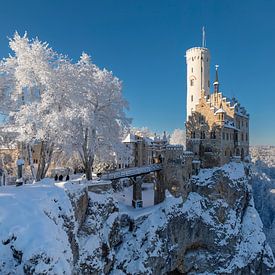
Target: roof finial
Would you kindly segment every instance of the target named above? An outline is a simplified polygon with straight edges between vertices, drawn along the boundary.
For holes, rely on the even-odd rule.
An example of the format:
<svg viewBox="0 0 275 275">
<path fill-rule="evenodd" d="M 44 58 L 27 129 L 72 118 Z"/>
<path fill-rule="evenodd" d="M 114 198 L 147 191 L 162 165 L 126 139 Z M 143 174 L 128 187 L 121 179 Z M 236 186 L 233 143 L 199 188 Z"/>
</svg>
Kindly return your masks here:
<svg viewBox="0 0 275 275">
<path fill-rule="evenodd" d="M 205 48 L 206 46 L 206 41 L 205 32 L 205 28 L 203 25 L 202 30 L 202 47 Z"/>
</svg>

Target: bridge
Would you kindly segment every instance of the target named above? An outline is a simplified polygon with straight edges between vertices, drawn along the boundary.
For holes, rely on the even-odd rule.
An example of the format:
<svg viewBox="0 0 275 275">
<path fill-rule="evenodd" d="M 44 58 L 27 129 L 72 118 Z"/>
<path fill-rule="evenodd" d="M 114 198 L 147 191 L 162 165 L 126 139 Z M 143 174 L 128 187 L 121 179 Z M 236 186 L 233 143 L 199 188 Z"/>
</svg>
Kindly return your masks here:
<svg viewBox="0 0 275 275">
<path fill-rule="evenodd" d="M 103 180 L 116 180 L 124 178 L 128 178 L 140 176 L 148 174 L 152 172 L 158 171 L 162 170 L 162 164 L 158 163 L 160 164 L 153 164 L 145 166 L 136 167 L 115 171 L 104 173 L 99 177 Z"/>
<path fill-rule="evenodd" d="M 150 165 L 130 168 L 114 171 L 104 173 L 99 175 L 100 179 L 105 180 L 110 180 L 114 183 L 119 181 L 119 180 L 124 178 L 128 178 L 132 181 L 133 185 L 133 196 L 132 203 L 133 207 L 137 208 L 141 208 L 143 206 L 142 197 L 142 184 L 144 176 L 151 173 L 155 174 L 156 181 L 154 191 L 154 204 L 157 204 L 161 202 L 165 199 L 165 192 L 163 179 L 163 175 L 161 172 L 164 166 L 160 163 L 156 163 Z"/>
</svg>

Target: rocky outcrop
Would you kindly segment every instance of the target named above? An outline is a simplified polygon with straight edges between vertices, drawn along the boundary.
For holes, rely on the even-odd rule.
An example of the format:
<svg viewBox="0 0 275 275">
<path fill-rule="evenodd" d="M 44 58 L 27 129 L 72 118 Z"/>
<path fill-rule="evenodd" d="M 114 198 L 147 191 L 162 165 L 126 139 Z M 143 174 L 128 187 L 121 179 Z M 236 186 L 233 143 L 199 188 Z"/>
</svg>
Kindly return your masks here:
<svg viewBox="0 0 275 275">
<path fill-rule="evenodd" d="M 0 214 L 1 227 L 0 234 L 0 274 L 7 274 L 170 274 L 270 274 L 274 269 L 274 258 L 263 231 L 263 225 L 255 208 L 250 186 L 243 165 L 239 163 L 231 163 L 220 168 L 201 170 L 200 174 L 181 189 L 181 196 L 175 198 L 167 191 L 165 201 L 157 205 L 141 209 L 135 209 L 117 202 L 111 191 L 100 194 L 87 191 L 85 186 L 74 184 L 43 183 L 20 187 L 7 187 L 1 189 Z"/>
<path fill-rule="evenodd" d="M 168 194 L 165 202 L 151 208 L 139 210 L 126 209 L 114 201 L 111 194 L 107 196 L 90 194 L 91 203 L 89 207 L 88 219 L 84 225 L 90 230 L 81 230 L 81 248 L 79 266 L 79 274 L 100 274 L 104 273 L 123 274 L 166 274 L 170 272 L 174 274 L 200 274 L 204 273 L 227 274 L 270 274 L 274 268 L 274 259 L 262 229 L 262 224 L 254 205 L 249 184 L 242 164 L 232 163 L 223 167 L 209 170 L 204 170 L 186 186 L 184 196 L 175 198 Z"/>
</svg>

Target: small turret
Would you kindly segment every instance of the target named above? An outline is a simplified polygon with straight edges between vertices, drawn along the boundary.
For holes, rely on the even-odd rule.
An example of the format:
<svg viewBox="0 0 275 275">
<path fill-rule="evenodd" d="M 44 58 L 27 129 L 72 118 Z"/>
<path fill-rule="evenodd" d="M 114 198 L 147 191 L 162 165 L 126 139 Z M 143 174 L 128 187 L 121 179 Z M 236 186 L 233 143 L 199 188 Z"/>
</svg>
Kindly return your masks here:
<svg viewBox="0 0 275 275">
<path fill-rule="evenodd" d="M 222 106 L 222 103 L 220 103 L 220 107 L 215 113 L 215 115 L 218 115 L 218 118 L 219 122 L 224 122 L 225 120 L 225 115 L 226 113 Z"/>
</svg>

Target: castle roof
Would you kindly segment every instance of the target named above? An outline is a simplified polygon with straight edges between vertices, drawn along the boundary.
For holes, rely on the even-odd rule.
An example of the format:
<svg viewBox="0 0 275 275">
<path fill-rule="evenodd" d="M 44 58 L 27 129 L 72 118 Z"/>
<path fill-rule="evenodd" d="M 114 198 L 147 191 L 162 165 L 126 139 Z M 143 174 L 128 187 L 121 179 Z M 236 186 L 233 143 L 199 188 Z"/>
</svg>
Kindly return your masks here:
<svg viewBox="0 0 275 275">
<path fill-rule="evenodd" d="M 218 109 L 215 113 L 215 115 L 221 113 L 226 113 L 224 109 L 222 107 Z"/>
<path fill-rule="evenodd" d="M 137 140 L 134 134 L 129 133 L 126 137 L 122 142 L 125 143 L 133 143 L 137 142 Z"/>
</svg>

